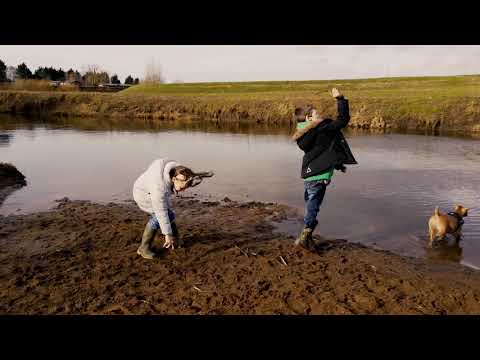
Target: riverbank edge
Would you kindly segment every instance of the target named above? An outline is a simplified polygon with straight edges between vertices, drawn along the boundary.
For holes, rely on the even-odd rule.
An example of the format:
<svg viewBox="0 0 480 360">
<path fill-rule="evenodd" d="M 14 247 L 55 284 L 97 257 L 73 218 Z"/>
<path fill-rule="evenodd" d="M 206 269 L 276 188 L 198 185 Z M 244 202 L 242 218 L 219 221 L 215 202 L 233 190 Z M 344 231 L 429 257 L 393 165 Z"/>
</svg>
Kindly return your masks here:
<svg viewBox="0 0 480 360">
<path fill-rule="evenodd" d="M 336 112 L 335 105 L 331 98 L 312 94 L 287 96 L 283 95 L 235 96 L 203 95 L 195 96 L 127 95 L 103 93 L 69 93 L 14 91 L 0 91 L 0 114 L 66 117 L 101 117 L 114 118 L 118 121 L 128 121 L 133 118 L 149 120 L 154 122 L 171 121 L 187 121 L 204 120 L 217 123 L 245 121 L 260 124 L 293 124 L 293 111 L 295 107 L 310 103 L 322 109 L 324 113 L 334 117 Z M 428 106 L 434 110 L 427 112 L 421 107 L 416 111 L 402 103 L 402 99 L 395 98 L 385 99 L 376 98 L 372 99 L 358 98 L 350 99 L 351 117 L 349 128 L 379 131 L 396 130 L 406 130 L 421 131 L 431 134 L 438 134 L 444 132 L 457 133 L 461 135 L 480 134 L 480 105 L 467 98 L 449 98 L 441 100 L 430 100 Z"/>
</svg>

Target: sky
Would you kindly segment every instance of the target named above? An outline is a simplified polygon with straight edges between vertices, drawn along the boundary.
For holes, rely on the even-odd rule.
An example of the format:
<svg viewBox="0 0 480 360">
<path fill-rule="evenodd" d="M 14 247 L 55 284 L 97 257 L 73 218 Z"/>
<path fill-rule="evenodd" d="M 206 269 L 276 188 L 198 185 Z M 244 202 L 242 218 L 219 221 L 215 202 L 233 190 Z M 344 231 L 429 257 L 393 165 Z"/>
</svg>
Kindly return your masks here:
<svg viewBox="0 0 480 360">
<path fill-rule="evenodd" d="M 8 65 L 16 66 L 24 61 L 33 72 L 39 66 L 60 67 L 65 70 L 72 68 L 81 72 L 85 70 L 88 65 L 95 64 L 108 71 L 110 75 L 117 74 L 122 81 L 129 75 L 142 78 L 148 63 L 154 63 L 161 67 L 167 82 L 213 82 L 279 80 L 321 80 L 405 76 L 459 75 L 480 73 L 480 46 L 385 46 L 358 45 L 346 46 L 216 46 L 204 45 L 188 46 L 184 45 L 174 46 L 113 46 L 109 45 L 81 46 L 28 46 L 24 45 L 14 46 L 0 45 L 0 59 Z"/>
</svg>

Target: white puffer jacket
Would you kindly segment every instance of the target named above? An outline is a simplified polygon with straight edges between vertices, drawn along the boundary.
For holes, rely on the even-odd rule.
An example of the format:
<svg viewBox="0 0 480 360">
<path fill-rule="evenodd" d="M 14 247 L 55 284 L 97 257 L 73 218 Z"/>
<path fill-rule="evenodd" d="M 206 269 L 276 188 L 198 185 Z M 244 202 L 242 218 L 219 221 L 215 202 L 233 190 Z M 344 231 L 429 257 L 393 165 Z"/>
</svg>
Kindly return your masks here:
<svg viewBox="0 0 480 360">
<path fill-rule="evenodd" d="M 172 182 L 169 173 L 172 168 L 181 165 L 177 162 L 165 159 L 156 159 L 147 169 L 135 182 L 133 188 L 133 197 L 138 206 L 144 211 L 151 214 L 155 213 L 161 228 L 161 232 L 165 235 L 172 235 L 172 230 L 168 214 L 168 209 L 171 209 Z"/>
</svg>

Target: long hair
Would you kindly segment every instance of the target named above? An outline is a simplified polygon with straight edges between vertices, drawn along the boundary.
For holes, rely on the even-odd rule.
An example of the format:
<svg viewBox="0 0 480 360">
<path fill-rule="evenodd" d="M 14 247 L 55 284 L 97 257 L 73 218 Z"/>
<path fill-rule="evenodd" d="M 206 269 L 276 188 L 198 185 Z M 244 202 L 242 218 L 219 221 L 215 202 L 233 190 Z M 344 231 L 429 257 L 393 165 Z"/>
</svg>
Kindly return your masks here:
<svg viewBox="0 0 480 360">
<path fill-rule="evenodd" d="M 195 174 L 190 168 L 183 166 L 176 166 L 178 167 L 174 167 L 170 172 L 170 176 L 173 177 L 178 176 L 176 175 L 181 175 L 185 176 L 187 180 L 194 177 L 196 175 Z"/>
<path fill-rule="evenodd" d="M 190 169 L 190 168 L 183 166 L 177 166 L 170 171 L 170 176 L 173 177 L 179 175 L 181 175 L 185 176 L 187 182 L 187 186 L 190 187 L 194 187 L 198 185 L 202 182 L 203 178 L 210 177 L 211 177 L 215 174 L 211 171 L 205 172 L 201 172 L 197 173 Z"/>
</svg>

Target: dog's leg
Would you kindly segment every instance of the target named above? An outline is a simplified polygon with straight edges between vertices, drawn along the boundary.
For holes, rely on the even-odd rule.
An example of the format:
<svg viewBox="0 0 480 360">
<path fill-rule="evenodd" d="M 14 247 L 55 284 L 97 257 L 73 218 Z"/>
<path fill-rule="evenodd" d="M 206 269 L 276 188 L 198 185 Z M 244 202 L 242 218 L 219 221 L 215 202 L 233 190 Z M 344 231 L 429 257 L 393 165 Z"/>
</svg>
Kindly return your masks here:
<svg viewBox="0 0 480 360">
<path fill-rule="evenodd" d="M 457 230 L 453 235 L 455 239 L 457 245 L 460 241 L 462 237 L 462 233 L 461 230 Z"/>
<path fill-rule="evenodd" d="M 429 225 L 429 245 L 431 248 L 435 237 L 435 235 L 434 230 Z"/>
</svg>

